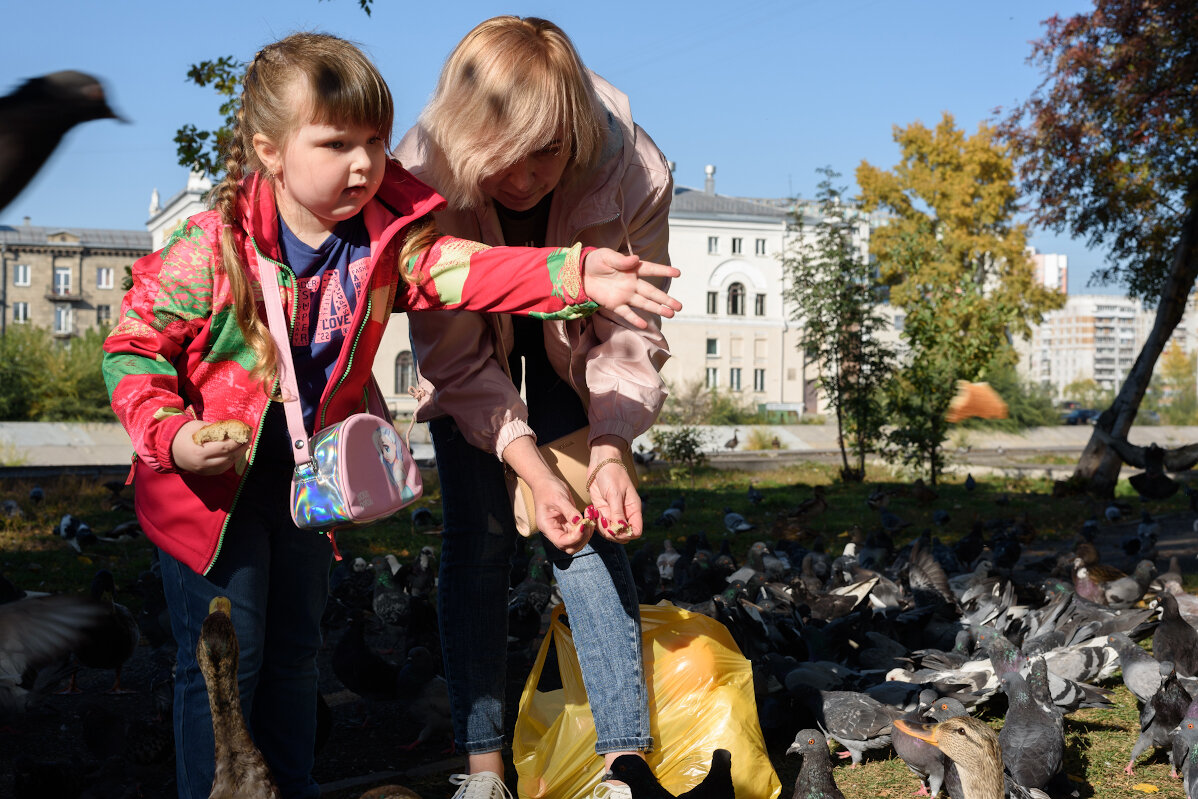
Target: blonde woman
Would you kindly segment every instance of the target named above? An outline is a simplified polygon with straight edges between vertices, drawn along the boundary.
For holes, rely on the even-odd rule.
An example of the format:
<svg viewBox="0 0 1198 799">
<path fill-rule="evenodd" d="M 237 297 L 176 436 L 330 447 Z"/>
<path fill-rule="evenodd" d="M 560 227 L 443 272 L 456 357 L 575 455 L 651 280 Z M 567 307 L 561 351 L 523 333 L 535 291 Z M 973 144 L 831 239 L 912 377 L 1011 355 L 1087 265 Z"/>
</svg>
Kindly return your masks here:
<svg viewBox="0 0 1198 799">
<path fill-rule="evenodd" d="M 438 594 L 442 640 L 457 745 L 468 753 L 469 768 L 456 797 L 502 798 L 506 600 L 516 532 L 504 476 L 505 464 L 527 479 L 536 497 L 538 522 L 569 616 L 597 732 L 596 750 L 608 767 L 619 754 L 640 754 L 653 748 L 640 647 L 638 599 L 623 545 L 641 535 L 641 502 L 619 455 L 655 421 L 666 394 L 658 372 L 669 353 L 654 316 L 642 314 L 655 324 L 645 331 L 602 311 L 586 321 L 546 322 L 464 312 L 438 315 L 432 324 L 409 318 L 425 392 L 416 418 L 430 422 L 443 494 L 445 525 Z M 668 211 L 674 188 L 667 162 L 652 140 L 632 119 L 627 97 L 585 68 L 568 36 L 554 24 L 537 18 L 497 17 L 480 24 L 449 54 L 432 101 L 395 151 L 403 165 L 446 197 L 449 207 L 436 216 L 440 230 L 487 243 L 606 246 L 668 264 Z M 590 424 L 590 498 L 600 517 L 595 537 L 579 528 L 570 494 L 542 462 L 535 447 Z M 626 786 L 607 783 L 596 792 L 630 797 Z"/>
</svg>

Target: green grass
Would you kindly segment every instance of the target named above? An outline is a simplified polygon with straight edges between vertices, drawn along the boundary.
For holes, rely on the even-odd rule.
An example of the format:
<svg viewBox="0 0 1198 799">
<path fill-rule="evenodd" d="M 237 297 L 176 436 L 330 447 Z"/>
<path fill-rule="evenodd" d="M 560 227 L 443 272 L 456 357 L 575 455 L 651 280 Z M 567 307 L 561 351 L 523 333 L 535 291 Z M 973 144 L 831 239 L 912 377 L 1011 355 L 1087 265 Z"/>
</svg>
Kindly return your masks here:
<svg viewBox="0 0 1198 799">
<path fill-rule="evenodd" d="M 644 542 L 656 546 L 667 536 L 679 540 L 703 530 L 715 545 L 724 534 L 723 507 L 736 508 L 757 525 L 757 530 L 740 536 L 732 547 L 739 555 L 755 540 L 788 535 L 803 539 L 822 534 L 830 549 L 839 550 L 856 525 L 868 531 L 877 518 L 864 502 L 870 491 L 881 487 L 896 491 L 889 509 L 912 523 L 911 533 L 931 526 L 934 508 L 947 509 L 952 521 L 935 532 L 948 542 L 966 533 L 974 519 L 1028 515 L 1042 540 L 1070 540 L 1086 516 L 1101 512 L 1103 504 L 1081 497 L 1054 499 L 1047 479 L 1020 477 L 983 477 L 974 492 L 967 492 L 957 477 L 936 487 L 939 499 L 926 507 L 905 492 L 908 484 L 884 469 L 870 469 L 865 485 L 838 483 L 836 465 L 803 463 L 769 471 L 743 472 L 708 468 L 697 471 L 693 486 L 670 481 L 668 468 L 656 468 L 642 478 L 641 490 L 647 500 Z M 0 481 L 0 500 L 17 499 L 26 514 L 20 519 L 0 518 L 0 569 L 23 588 L 45 591 L 84 591 L 97 568 L 107 568 L 115 574 L 121 601 L 137 610 L 137 598 L 122 591 L 151 561 L 147 543 L 98 544 L 78 554 L 51 532 L 65 512 L 81 517 L 100 533 L 133 516 L 129 511 L 111 510 L 111 493 L 93 478 L 69 477 L 43 483 L 47 501 L 35 508 L 26 500 L 32 481 Z M 1135 701 L 1117 677 L 1107 685 L 1114 688 L 1114 708 L 1079 711 L 1066 718 L 1067 773 L 1078 778 L 1082 797 L 1134 797 L 1147 795 L 1133 786 L 1144 784 L 1160 788 L 1159 797 L 1183 797 L 1181 782 L 1168 779 L 1169 766 L 1163 752 L 1141 757 L 1133 778 L 1122 773 L 1139 728 Z M 365 529 L 338 533 L 338 543 L 345 554 L 368 558 L 389 552 L 408 559 L 427 543 L 439 548 L 439 538 L 412 530 L 407 510 L 392 519 Z M 908 798 L 918 785 L 900 759 L 868 759 L 860 769 L 836 766 L 836 779 L 848 799 Z M 787 514 L 812 493 L 814 485 L 825 485 L 830 509 L 801 528 L 787 522 Z M 780 746 L 769 753 L 783 783 L 783 797 L 789 797 L 799 763 Z M 668 530 L 653 526 L 653 520 L 677 495 L 686 494 L 687 506 L 681 522 Z M 434 474 L 426 474 L 426 496 L 419 502 L 441 518 L 440 497 Z M 1184 495 L 1146 506 L 1155 516 L 1188 509 Z M 745 497 L 750 479 L 765 497 L 759 507 L 752 507 Z M 1189 575 L 1186 587 L 1193 589 L 1198 576 Z M 990 717 L 997 727 L 1002 718 Z"/>
</svg>

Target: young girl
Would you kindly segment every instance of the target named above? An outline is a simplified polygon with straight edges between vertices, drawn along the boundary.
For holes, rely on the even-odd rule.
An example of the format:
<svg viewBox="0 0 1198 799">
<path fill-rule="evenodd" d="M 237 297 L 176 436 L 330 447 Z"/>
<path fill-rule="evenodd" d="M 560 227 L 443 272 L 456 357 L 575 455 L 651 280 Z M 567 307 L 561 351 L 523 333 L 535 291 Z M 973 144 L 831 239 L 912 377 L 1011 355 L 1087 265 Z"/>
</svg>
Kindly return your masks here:
<svg viewBox="0 0 1198 799">
<path fill-rule="evenodd" d="M 460 799 L 503 799 L 504 672 L 509 562 L 517 537 L 502 466 L 508 465 L 530 484 L 556 579 L 566 604 L 596 730 L 596 751 L 608 767 L 622 754 L 639 755 L 653 746 L 643 668 L 637 594 L 623 545 L 642 533 L 640 497 L 620 458 L 635 437 L 653 424 L 667 393 L 658 372 L 670 353 L 660 330 L 603 312 L 583 320 L 536 321 L 495 314 L 456 313 L 409 320 L 426 396 L 416 417 L 430 422 L 440 476 L 445 520 L 438 592 L 439 616 L 456 741 L 468 754 L 468 770 L 456 795 Z M 634 122 L 626 95 L 587 70 L 566 33 L 548 20 L 504 16 L 487 20 L 470 31 L 447 58 L 433 99 L 396 150 L 402 163 L 445 195 L 450 206 L 438 215 L 439 228 L 491 244 L 588 245 L 626 249 L 652 261 L 666 262 L 672 182 L 667 161 L 647 133 Z M 594 536 L 569 525 L 571 494 L 542 461 L 535 446 L 589 425 L 589 498 L 602 516 Z M 599 783 L 597 795 L 629 796 L 628 786 Z"/>
<path fill-rule="evenodd" d="M 214 773 L 214 740 L 206 689 L 194 655 L 199 629 L 214 595 L 228 596 L 240 645 L 239 685 L 248 724 L 285 797 L 316 797 L 320 791 L 311 777 L 317 705 L 317 657 L 331 554 L 330 538 L 295 528 L 288 511 L 288 491 L 293 463 L 281 403 L 272 401 L 278 356 L 266 325 L 260 280 L 279 280 L 292 324 L 290 342 L 309 434 L 363 410 L 374 354 L 391 311 L 460 308 L 574 318 L 603 305 L 635 317 L 632 308 L 675 309 L 679 304 L 635 276 L 677 273 L 608 251 L 500 249 L 436 235 L 428 218 L 444 201 L 387 157 L 393 98 L 377 70 L 357 48 L 330 35 L 297 34 L 262 49 L 248 66 L 225 178 L 214 192 L 214 209 L 186 220 L 161 251 L 136 262 L 119 323 L 105 343 L 104 374 L 115 411 L 134 441 L 137 515 L 148 536 L 161 549 L 162 575 L 178 650 L 174 712 L 179 796 L 208 797 Z M 239 420 L 250 427 L 248 444 L 232 440 L 198 443 L 192 434 L 212 421 Z"/>
</svg>

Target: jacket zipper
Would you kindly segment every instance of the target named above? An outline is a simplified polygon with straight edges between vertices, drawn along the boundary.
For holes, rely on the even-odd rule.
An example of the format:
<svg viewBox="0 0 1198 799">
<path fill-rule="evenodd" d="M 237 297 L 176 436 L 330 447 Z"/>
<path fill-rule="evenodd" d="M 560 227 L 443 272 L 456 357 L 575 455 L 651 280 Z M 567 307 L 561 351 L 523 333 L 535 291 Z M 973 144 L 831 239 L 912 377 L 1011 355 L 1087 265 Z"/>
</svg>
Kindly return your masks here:
<svg viewBox="0 0 1198 799">
<path fill-rule="evenodd" d="M 215 552 L 202 573 L 206 575 L 214 565 L 222 549 L 224 536 L 245 484 L 245 476 L 252 467 L 253 460 L 261 435 L 266 416 L 269 411 L 271 401 L 269 398 L 260 416 L 256 434 L 250 452 L 250 456 L 247 460 L 245 472 L 239 481 L 238 486 L 229 510 L 221 527 Z M 250 240 L 257 256 L 278 266 L 293 278 L 293 274 L 289 268 L 266 257 L 258 247 L 252 236 Z M 277 376 L 271 386 L 270 397 L 275 396 L 279 390 L 279 380 Z M 296 309 L 296 304 L 293 301 L 290 325 L 294 328 Z M 261 280 L 261 272 L 258 279 Z"/>
</svg>

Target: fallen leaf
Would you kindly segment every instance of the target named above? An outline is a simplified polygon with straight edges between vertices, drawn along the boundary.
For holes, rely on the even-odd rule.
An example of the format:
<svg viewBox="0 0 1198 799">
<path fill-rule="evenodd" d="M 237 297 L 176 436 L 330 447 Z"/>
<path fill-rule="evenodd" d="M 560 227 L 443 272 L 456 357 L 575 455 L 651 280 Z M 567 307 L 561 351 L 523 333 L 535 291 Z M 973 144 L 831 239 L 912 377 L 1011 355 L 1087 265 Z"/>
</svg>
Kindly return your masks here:
<svg viewBox="0 0 1198 799">
<path fill-rule="evenodd" d="M 1150 794 L 1161 791 L 1159 787 L 1155 785 L 1147 783 L 1140 783 L 1132 786 L 1133 790 L 1135 790 Z"/>
</svg>

